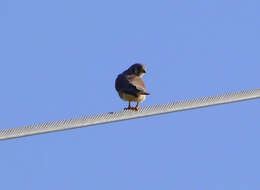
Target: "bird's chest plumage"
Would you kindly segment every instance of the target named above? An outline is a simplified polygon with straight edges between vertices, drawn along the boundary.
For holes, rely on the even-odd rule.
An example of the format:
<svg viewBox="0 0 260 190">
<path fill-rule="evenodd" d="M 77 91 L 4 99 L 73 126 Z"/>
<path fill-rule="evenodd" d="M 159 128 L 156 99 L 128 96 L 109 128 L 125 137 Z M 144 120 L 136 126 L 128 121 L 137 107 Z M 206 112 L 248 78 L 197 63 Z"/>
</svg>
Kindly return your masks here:
<svg viewBox="0 0 260 190">
<path fill-rule="evenodd" d="M 125 93 L 123 92 L 119 92 L 119 94 L 120 98 L 126 101 L 142 102 L 146 99 L 146 95 L 141 95 L 143 94 L 138 95 L 137 97 L 130 94 Z"/>
</svg>

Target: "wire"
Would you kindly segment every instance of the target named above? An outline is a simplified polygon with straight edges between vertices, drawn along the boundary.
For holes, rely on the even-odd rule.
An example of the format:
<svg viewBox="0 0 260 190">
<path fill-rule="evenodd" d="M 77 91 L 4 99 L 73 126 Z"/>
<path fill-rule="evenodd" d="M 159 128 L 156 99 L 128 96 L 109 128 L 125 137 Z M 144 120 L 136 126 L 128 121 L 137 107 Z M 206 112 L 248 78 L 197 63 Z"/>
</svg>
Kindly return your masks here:
<svg viewBox="0 0 260 190">
<path fill-rule="evenodd" d="M 96 115 L 66 120 L 57 121 L 31 125 L 17 128 L 4 129 L 0 130 L 0 140 L 5 140 L 7 139 L 21 137 L 46 133 L 65 130 L 91 126 L 96 125 L 113 122 L 132 119 L 137 118 L 145 117 L 162 114 L 193 109 L 198 108 L 223 104 L 253 99 L 260 98 L 260 89 L 254 89 L 250 90 L 238 92 L 219 95 L 193 99 L 191 100 L 187 100 L 165 104 L 156 105 L 152 106 L 144 107 L 137 111 L 126 110 L 117 112 L 113 112 Z"/>
</svg>

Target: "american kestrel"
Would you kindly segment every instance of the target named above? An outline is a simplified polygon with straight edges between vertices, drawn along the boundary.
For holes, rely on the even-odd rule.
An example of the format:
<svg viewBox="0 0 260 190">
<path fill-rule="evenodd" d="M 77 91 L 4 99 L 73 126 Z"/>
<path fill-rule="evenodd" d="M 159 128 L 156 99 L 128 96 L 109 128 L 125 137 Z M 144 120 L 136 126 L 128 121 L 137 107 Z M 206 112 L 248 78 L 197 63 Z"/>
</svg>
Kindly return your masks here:
<svg viewBox="0 0 260 190">
<path fill-rule="evenodd" d="M 144 83 L 142 79 L 142 76 L 146 73 L 146 69 L 144 65 L 142 64 L 136 63 L 128 68 L 127 70 L 117 76 L 115 83 L 115 87 L 121 99 L 122 99 L 129 102 L 128 107 L 124 109 L 127 110 L 134 110 L 138 111 L 139 109 L 139 103 L 143 102 L 146 98 L 146 95 L 150 95 L 150 94 L 146 92 L 146 88 Z M 131 102 L 137 102 L 137 103 L 135 107 L 131 107 Z"/>
</svg>

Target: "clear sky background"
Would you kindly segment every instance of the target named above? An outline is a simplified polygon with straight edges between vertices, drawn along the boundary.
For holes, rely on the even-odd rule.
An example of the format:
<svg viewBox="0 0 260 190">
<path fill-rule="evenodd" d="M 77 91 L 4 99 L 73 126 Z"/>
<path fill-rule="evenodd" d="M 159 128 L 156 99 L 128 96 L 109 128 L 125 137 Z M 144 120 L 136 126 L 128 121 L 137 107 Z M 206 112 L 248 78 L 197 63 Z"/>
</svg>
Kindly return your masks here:
<svg viewBox="0 0 260 190">
<path fill-rule="evenodd" d="M 260 0 L 223 0 L 141 1 L 135 0 L 129 1 L 109 0 L 105 1 L 67 0 L 1 0 L 0 7 L 1 30 L 0 57 L 0 78 L 1 84 L 0 103 L 0 129 L 8 128 L 49 121 L 73 118 L 81 116 L 121 110 L 128 104 L 120 100 L 114 88 L 114 81 L 117 75 L 135 62 L 140 62 L 146 65 L 148 73 L 144 77 L 148 90 L 151 94 L 142 105 L 151 105 L 248 89 L 259 88 L 260 52 Z M 0 142 L 0 171 L 1 189 L 14 190 L 18 189 L 35 190 L 58 189 L 66 190 L 75 189 L 103 190 L 108 189 L 118 190 L 149 189 L 220 190 L 228 189 L 245 190 L 260 190 L 260 122 L 259 113 L 260 99 L 244 102 L 127 121 L 80 129 L 4 141 Z"/>
</svg>

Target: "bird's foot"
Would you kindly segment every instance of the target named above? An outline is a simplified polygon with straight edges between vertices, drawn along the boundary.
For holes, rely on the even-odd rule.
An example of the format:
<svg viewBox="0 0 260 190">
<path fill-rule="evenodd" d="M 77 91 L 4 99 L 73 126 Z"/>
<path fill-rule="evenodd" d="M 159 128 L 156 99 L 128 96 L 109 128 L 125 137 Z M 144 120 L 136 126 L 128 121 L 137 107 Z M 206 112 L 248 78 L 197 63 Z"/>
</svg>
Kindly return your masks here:
<svg viewBox="0 0 260 190">
<path fill-rule="evenodd" d="M 126 110 L 131 110 L 138 111 L 139 109 L 139 107 L 127 107 L 123 109 Z"/>
<path fill-rule="evenodd" d="M 138 106 L 137 106 L 133 108 L 135 109 L 133 110 L 137 111 L 141 108 Z"/>
<path fill-rule="evenodd" d="M 128 107 L 124 108 L 124 110 L 132 110 L 134 108 L 132 107 Z"/>
</svg>

